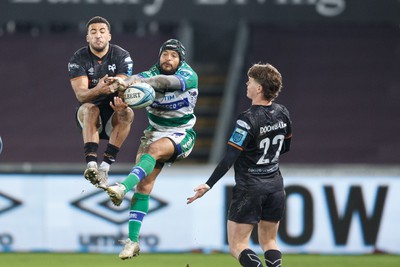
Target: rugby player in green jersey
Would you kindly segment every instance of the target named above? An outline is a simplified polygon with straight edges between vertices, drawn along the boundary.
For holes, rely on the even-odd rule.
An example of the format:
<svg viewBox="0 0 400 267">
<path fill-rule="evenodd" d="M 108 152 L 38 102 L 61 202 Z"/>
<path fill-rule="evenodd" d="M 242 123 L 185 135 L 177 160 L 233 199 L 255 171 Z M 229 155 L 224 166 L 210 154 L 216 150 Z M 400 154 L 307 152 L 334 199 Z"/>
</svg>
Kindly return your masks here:
<svg viewBox="0 0 400 267">
<path fill-rule="evenodd" d="M 198 77 L 196 73 L 185 61 L 185 49 L 181 42 L 175 39 L 170 39 L 161 46 L 159 53 L 159 61 L 147 71 L 129 77 L 124 80 L 114 78 L 113 82 L 119 84 L 118 90 L 123 90 L 135 82 L 144 82 L 150 84 L 156 91 L 156 99 L 150 106 L 146 107 L 149 121 L 149 125 L 142 136 L 136 159 L 136 164 L 126 178 L 122 182 L 106 188 L 111 200 L 118 207 L 124 199 L 126 193 L 137 186 L 131 203 L 129 221 L 129 238 L 124 241 L 125 247 L 119 255 L 120 259 L 128 259 L 138 255 L 140 250 L 139 245 L 139 234 L 144 216 L 148 213 L 150 195 L 156 180 L 164 165 L 187 157 L 193 149 L 196 136 L 193 127 L 196 121 L 194 110 L 198 94 Z"/>
</svg>

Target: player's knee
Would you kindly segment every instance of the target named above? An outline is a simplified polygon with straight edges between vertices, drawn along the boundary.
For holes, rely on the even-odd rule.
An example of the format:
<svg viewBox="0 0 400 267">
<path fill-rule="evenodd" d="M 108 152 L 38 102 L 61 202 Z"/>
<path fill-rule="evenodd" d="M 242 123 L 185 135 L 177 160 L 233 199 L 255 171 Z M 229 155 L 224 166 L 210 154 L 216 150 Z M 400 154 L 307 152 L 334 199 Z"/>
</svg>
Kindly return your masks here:
<svg viewBox="0 0 400 267">
<path fill-rule="evenodd" d="M 133 122 L 134 118 L 134 111 L 130 108 L 126 108 L 125 111 L 126 115 L 124 119 L 125 119 L 125 123 L 131 124 Z"/>
<path fill-rule="evenodd" d="M 159 160 L 166 160 L 170 158 L 173 154 L 174 150 L 170 151 L 168 150 L 170 149 L 163 145 L 163 143 L 155 142 L 151 144 L 148 149 L 148 154 L 150 154 L 154 159 Z"/>
<path fill-rule="evenodd" d="M 79 120 L 84 124 L 89 123 L 87 124 L 97 123 L 100 112 L 99 108 L 97 106 L 90 103 L 85 103 L 79 108 L 78 112 Z"/>
<path fill-rule="evenodd" d="M 130 124 L 133 122 L 134 118 L 134 111 L 130 108 L 126 108 L 125 110 L 118 112 L 118 123 L 125 124 L 129 125 Z"/>
<path fill-rule="evenodd" d="M 89 103 L 84 103 L 80 108 L 80 112 L 85 116 L 83 117 L 88 117 L 99 116 L 100 111 L 98 107 L 96 105 Z"/>
</svg>

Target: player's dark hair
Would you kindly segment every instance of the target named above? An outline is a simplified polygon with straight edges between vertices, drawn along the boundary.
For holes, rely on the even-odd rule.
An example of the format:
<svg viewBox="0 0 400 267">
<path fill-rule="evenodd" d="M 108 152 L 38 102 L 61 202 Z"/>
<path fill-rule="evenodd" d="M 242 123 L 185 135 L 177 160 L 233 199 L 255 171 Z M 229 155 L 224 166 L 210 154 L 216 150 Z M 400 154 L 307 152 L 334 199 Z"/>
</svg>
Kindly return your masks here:
<svg viewBox="0 0 400 267">
<path fill-rule="evenodd" d="M 248 71 L 247 75 L 252 78 L 256 81 L 262 86 L 265 99 L 271 101 L 277 97 L 282 88 L 282 76 L 276 68 L 271 65 L 267 63 L 268 64 L 254 64 Z"/>
<path fill-rule="evenodd" d="M 99 16 L 96 16 L 92 18 L 87 22 L 86 27 L 87 32 L 88 30 L 90 25 L 96 23 L 102 23 L 106 24 L 109 31 L 110 33 L 111 31 L 111 27 L 109 22 L 104 18 Z"/>
</svg>

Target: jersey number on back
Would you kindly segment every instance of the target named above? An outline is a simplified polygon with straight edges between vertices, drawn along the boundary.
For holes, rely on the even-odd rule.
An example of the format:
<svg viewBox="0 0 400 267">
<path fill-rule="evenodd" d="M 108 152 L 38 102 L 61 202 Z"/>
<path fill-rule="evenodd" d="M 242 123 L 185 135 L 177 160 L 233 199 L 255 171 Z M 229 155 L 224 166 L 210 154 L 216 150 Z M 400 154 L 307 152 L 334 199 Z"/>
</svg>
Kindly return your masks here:
<svg viewBox="0 0 400 267">
<path fill-rule="evenodd" d="M 270 138 L 267 137 L 260 142 L 260 149 L 264 149 L 264 153 L 263 154 L 258 161 L 257 164 L 265 164 L 277 162 L 279 157 L 282 146 L 283 145 L 284 135 L 276 135 L 271 142 Z M 276 152 L 274 156 L 271 160 L 267 157 L 269 156 L 268 151 L 272 146 L 275 146 L 278 145 L 278 149 L 276 149 Z"/>
</svg>

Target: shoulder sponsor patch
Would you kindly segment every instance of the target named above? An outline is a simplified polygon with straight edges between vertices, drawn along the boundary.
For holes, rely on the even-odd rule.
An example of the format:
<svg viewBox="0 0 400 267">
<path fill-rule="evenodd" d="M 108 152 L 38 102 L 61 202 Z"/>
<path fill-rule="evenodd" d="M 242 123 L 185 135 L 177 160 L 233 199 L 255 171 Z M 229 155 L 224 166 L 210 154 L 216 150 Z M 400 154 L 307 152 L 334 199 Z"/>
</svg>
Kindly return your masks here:
<svg viewBox="0 0 400 267">
<path fill-rule="evenodd" d="M 242 146 L 244 141 L 245 140 L 248 133 L 244 130 L 236 127 L 233 132 L 229 140 L 229 142 L 231 142 L 239 146 Z"/>
<path fill-rule="evenodd" d="M 245 121 L 241 120 L 238 120 L 236 121 L 237 125 L 238 125 L 248 130 L 250 129 L 250 127 Z"/>
<path fill-rule="evenodd" d="M 80 66 L 78 64 L 74 63 L 68 63 L 68 70 L 71 71 L 73 69 L 79 69 Z"/>
<path fill-rule="evenodd" d="M 194 74 L 190 71 L 186 69 L 181 69 L 183 70 L 178 70 L 177 74 L 181 76 L 186 79 L 189 77 L 193 75 Z"/>
</svg>

